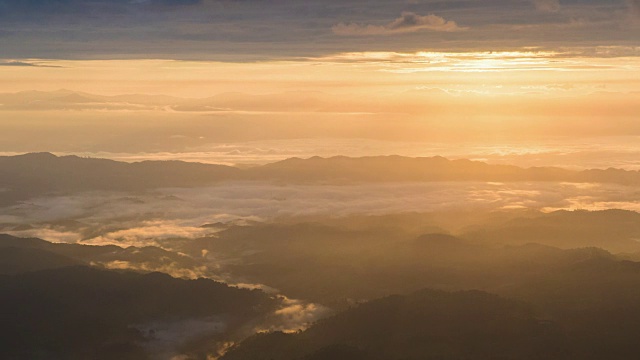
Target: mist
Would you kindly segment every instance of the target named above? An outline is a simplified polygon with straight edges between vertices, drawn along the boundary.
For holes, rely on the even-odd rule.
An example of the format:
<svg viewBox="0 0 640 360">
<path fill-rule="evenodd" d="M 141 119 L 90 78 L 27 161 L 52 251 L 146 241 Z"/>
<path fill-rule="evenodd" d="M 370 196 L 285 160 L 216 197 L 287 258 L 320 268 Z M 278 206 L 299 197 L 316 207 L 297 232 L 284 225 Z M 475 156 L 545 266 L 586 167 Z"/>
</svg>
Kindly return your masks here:
<svg viewBox="0 0 640 360">
<path fill-rule="evenodd" d="M 635 187 L 607 184 L 530 182 L 526 183 L 494 183 L 472 182 L 361 184 L 355 185 L 292 185 L 246 182 L 231 182 L 212 187 L 158 189 L 152 193 L 131 194 L 114 192 L 82 193 L 76 195 L 35 198 L 20 204 L 3 208 L 0 221 L 3 231 L 17 236 L 38 237 L 57 242 L 128 246 L 163 246 L 167 239 L 212 236 L 229 224 L 277 221 L 281 218 L 318 216 L 343 217 L 354 215 L 380 215 L 401 213 L 454 212 L 484 212 L 518 210 L 549 212 L 560 210 L 601 210 L 616 208 L 636 211 L 640 210 L 640 198 Z"/>
</svg>

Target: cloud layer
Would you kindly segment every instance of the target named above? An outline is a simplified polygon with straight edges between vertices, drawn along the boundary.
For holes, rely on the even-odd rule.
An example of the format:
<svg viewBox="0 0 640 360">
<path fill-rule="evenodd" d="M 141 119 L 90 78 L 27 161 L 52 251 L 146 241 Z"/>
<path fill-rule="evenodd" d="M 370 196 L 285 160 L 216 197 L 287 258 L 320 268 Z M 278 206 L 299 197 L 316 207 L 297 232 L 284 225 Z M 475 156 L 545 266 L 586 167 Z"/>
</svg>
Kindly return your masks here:
<svg viewBox="0 0 640 360">
<path fill-rule="evenodd" d="M 559 0 L 533 0 L 534 4 L 537 10 L 545 12 L 557 12 L 560 10 L 561 6 Z"/>
<path fill-rule="evenodd" d="M 240 61 L 325 55 L 343 51 L 364 51 L 375 50 L 398 51 L 414 50 L 427 44 L 430 49 L 475 49 L 516 48 L 526 46 L 564 47 L 606 45 L 638 45 L 638 40 L 621 14 L 637 8 L 637 0 L 610 0 L 575 1 L 560 5 L 558 0 L 506 1 L 498 0 L 476 1 L 398 1 L 394 0 L 352 1 L 331 1 L 315 0 L 258 2 L 254 1 L 197 0 L 35 1 L 1 0 L 0 5 L 0 37 L 3 43 L 2 56 L 10 59 L 33 58 L 103 58 L 155 58 Z M 366 35 L 386 35 L 371 43 Z M 391 14 L 400 14 L 394 21 Z M 459 31 L 467 27 L 471 31 Z"/>
<path fill-rule="evenodd" d="M 2 231 L 21 236 L 33 236 L 61 242 L 82 242 L 95 245 L 144 246 L 171 247 L 171 242 L 178 238 L 191 238 L 214 234 L 228 223 L 266 221 L 284 217 L 311 216 L 346 216 L 358 214 L 375 215 L 411 212 L 452 211 L 486 211 L 527 208 L 549 211 L 560 209 L 600 209 L 614 208 L 640 210 L 640 197 L 634 187 L 607 185 L 550 183 L 403 183 L 344 185 L 280 185 L 268 183 L 233 182 L 213 187 L 186 189 L 166 189 L 157 193 L 125 196 L 117 193 L 92 193 L 36 199 L 24 204 L 2 209 L 0 220 Z"/>
<path fill-rule="evenodd" d="M 400 17 L 384 25 L 361 25 L 354 23 L 340 23 L 332 27 L 333 32 L 338 35 L 347 36 L 389 35 L 414 32 L 424 30 L 428 30 L 442 32 L 453 32 L 465 30 L 468 28 L 460 27 L 454 21 L 446 20 L 442 17 L 431 14 L 423 16 L 412 12 L 403 12 Z"/>
</svg>

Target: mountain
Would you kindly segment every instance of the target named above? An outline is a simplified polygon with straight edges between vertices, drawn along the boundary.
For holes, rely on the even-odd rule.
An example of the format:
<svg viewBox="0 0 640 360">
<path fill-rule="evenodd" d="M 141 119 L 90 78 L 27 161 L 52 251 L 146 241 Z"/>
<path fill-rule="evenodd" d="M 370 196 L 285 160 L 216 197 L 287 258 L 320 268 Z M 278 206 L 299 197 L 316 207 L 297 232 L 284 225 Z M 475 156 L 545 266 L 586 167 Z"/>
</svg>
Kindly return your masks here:
<svg viewBox="0 0 640 360">
<path fill-rule="evenodd" d="M 197 258 L 179 254 L 156 247 L 132 247 L 122 248 L 114 245 L 102 246 L 96 246 L 80 244 L 53 243 L 37 238 L 20 238 L 5 234 L 0 234 L 0 274 L 16 273 L 81 264 L 90 264 L 100 267 L 137 270 L 144 272 L 162 271 L 177 277 L 195 278 L 210 274 L 207 267 Z"/>
<path fill-rule="evenodd" d="M 506 245 L 521 245 L 529 243 L 537 243 L 567 249 L 579 247 L 600 247 L 613 252 L 631 252 L 638 251 L 640 235 L 640 214 L 633 211 L 611 209 L 600 211 L 558 211 L 531 217 L 520 217 L 500 223 L 490 224 L 484 224 L 477 228 L 470 228 L 462 235 L 466 238 L 481 242 Z"/>
<path fill-rule="evenodd" d="M 395 295 L 365 303 L 319 322 L 303 332 L 292 334 L 273 333 L 256 335 L 235 347 L 222 358 L 226 360 L 255 360 L 270 359 L 289 360 L 302 359 L 331 360 L 340 358 L 393 360 L 434 359 L 444 360 L 453 359 L 560 359 L 568 357 L 567 345 L 559 327 L 552 322 L 539 320 L 531 309 L 524 304 L 479 291 L 449 292 L 422 290 L 406 296 Z"/>
<path fill-rule="evenodd" d="M 457 290 L 472 288 L 499 293 L 511 289 L 513 284 L 526 286 L 565 274 L 572 274 L 572 265 L 592 259 L 605 259 L 615 265 L 621 260 L 603 248 L 618 241 L 600 233 L 581 239 L 582 230 L 575 230 L 575 235 L 570 240 L 575 248 L 567 248 L 565 243 L 559 242 L 558 246 L 537 244 L 518 239 L 518 232 L 509 233 L 511 242 L 493 241 L 491 237 L 481 239 L 472 237 L 430 232 L 419 235 L 384 226 L 379 216 L 361 220 L 357 228 L 347 227 L 341 222 L 323 224 L 315 222 L 260 224 L 249 226 L 232 226 L 219 232 L 215 236 L 195 239 L 181 246 L 178 250 L 197 258 L 203 249 L 222 258 L 235 259 L 233 263 L 225 264 L 224 271 L 245 282 L 266 284 L 279 289 L 289 296 L 307 299 L 337 308 L 353 300 L 367 300 L 394 293 L 404 293 L 426 287 L 431 288 Z M 632 238 L 634 222 L 623 228 L 621 219 L 638 217 L 638 213 L 628 212 L 615 213 L 595 212 L 590 215 L 590 222 L 605 228 L 619 227 L 616 236 L 620 239 Z M 553 214 L 544 214 L 537 224 L 548 231 L 540 233 L 540 239 L 561 239 L 565 236 L 569 237 L 581 214 L 564 228 L 558 226 Z M 640 279 L 640 273 L 622 277 L 633 284 Z M 602 276 L 613 276 L 614 265 L 608 270 L 603 268 Z M 584 279 L 576 279 L 574 288 L 583 283 Z"/>
<path fill-rule="evenodd" d="M 617 169 L 575 171 L 552 167 L 542 167 L 522 168 L 510 165 L 494 165 L 465 159 L 451 160 L 439 156 L 413 158 L 394 155 L 390 156 L 375 156 L 355 158 L 342 156 L 328 158 L 314 157 L 307 159 L 293 158 L 246 170 L 252 178 L 268 178 L 292 181 L 315 182 L 324 181 L 328 182 L 345 181 L 372 182 L 401 181 L 494 181 L 499 182 L 532 181 L 592 182 L 601 183 L 640 184 L 640 173 L 636 171 L 629 171 Z"/>
<path fill-rule="evenodd" d="M 258 178 L 262 177 L 294 180 L 307 182 L 312 181 L 445 181 L 464 181 L 468 180 L 481 181 L 501 181 L 507 178 L 514 180 L 520 180 L 525 178 L 521 168 L 513 166 L 493 165 L 465 160 L 449 160 L 443 157 L 413 158 L 398 156 L 376 156 L 356 158 L 339 156 L 329 158 L 313 157 L 308 159 L 292 158 L 249 170 Z"/>
<path fill-rule="evenodd" d="M 75 156 L 65 156 L 59 157 L 49 153 L 32 153 L 16 156 L 0 157 L 0 188 L 6 189 L 0 198 L 0 204 L 50 193 L 64 193 L 97 190 L 137 191 L 163 187 L 183 187 L 204 186 L 220 181 L 238 178 L 241 171 L 233 167 L 176 161 L 146 161 L 135 163 L 127 163 L 103 159 L 83 158 Z"/>
<path fill-rule="evenodd" d="M 31 248 L 11 247 L 2 247 L 0 250 L 0 274 L 12 274 L 64 267 L 78 265 L 83 263 L 63 255 L 58 254 L 43 250 Z"/>
<path fill-rule="evenodd" d="M 193 187 L 210 185 L 220 181 L 239 180 L 272 181 L 291 183 L 395 182 L 468 181 L 492 181 L 503 182 L 516 181 L 595 182 L 635 185 L 640 184 L 640 172 L 615 169 L 575 171 L 556 168 L 522 168 L 506 165 L 494 165 L 468 160 L 449 160 L 441 157 L 413 158 L 397 156 L 384 156 L 353 158 L 341 156 L 329 158 L 314 157 L 309 159 L 293 158 L 262 166 L 244 169 L 229 166 L 175 161 L 148 161 L 128 163 L 104 159 L 86 158 L 75 156 L 58 156 L 48 153 L 31 153 L 22 155 L 0 157 L 0 205 L 13 203 L 31 197 L 54 193 L 65 193 L 96 190 L 137 191 L 166 187 Z"/>
<path fill-rule="evenodd" d="M 588 359 L 592 360 L 631 359 L 637 357 L 637 340 L 640 317 L 637 282 L 622 284 L 630 272 L 638 275 L 638 264 L 612 262 L 605 259 L 592 259 L 574 265 L 572 271 L 583 275 L 550 277 L 541 283 L 522 284 L 526 291 L 546 298 L 547 303 L 541 304 L 533 295 L 531 304 L 478 291 L 447 292 L 424 289 L 408 295 L 394 295 L 360 304 L 316 323 L 303 332 L 287 334 L 279 332 L 258 334 L 233 347 L 222 359 L 227 360 L 311 360 L 359 359 L 378 360 L 518 359 Z M 607 275 L 596 274 L 606 268 Z M 606 285 L 613 278 L 615 285 Z M 615 268 L 615 274 L 607 271 Z M 595 275 L 592 282 L 588 278 Z"/>
<path fill-rule="evenodd" d="M 178 332 L 177 339 L 204 336 L 220 341 L 231 331 L 273 309 L 274 301 L 261 291 L 237 289 L 208 279 L 188 280 L 177 279 L 161 273 L 141 274 L 137 273 L 108 271 L 82 266 L 72 266 L 11 275 L 0 275 L 0 307 L 4 309 L 2 317 L 0 359 L 138 359 L 155 358 L 144 343 L 163 340 L 156 338 L 156 332 L 161 331 L 157 336 L 170 336 L 171 331 Z M 180 334 L 184 321 L 213 324 L 192 333 Z M 176 346 L 183 345 L 176 340 Z"/>
</svg>

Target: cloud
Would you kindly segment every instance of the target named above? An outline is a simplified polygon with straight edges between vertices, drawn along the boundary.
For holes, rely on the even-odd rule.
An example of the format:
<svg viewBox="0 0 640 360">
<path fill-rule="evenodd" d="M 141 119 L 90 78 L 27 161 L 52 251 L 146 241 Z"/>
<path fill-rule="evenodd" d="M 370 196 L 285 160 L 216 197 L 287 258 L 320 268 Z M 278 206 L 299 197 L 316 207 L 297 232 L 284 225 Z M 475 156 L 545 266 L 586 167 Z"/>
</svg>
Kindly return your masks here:
<svg viewBox="0 0 640 360">
<path fill-rule="evenodd" d="M 192 280 L 209 277 L 209 273 L 206 266 L 201 266 L 190 268 L 186 268 L 175 262 L 171 262 L 167 264 L 159 265 L 147 262 L 137 263 L 120 260 L 111 261 L 102 263 L 92 263 L 92 265 L 101 265 L 108 269 L 125 270 L 131 270 L 141 272 L 160 272 L 168 274 L 175 278 L 190 279 Z"/>
<path fill-rule="evenodd" d="M 22 61 L 8 60 L 3 60 L 5 61 L 0 61 L 0 66 L 24 67 L 59 67 L 61 66 L 46 65 L 35 63 Z"/>
<path fill-rule="evenodd" d="M 136 246 L 140 247 L 149 246 L 161 246 L 157 241 L 174 238 L 193 238 L 205 236 L 215 232 L 210 229 L 193 226 L 179 222 L 163 220 L 156 220 L 154 221 L 144 221 L 136 227 L 110 232 L 85 241 L 86 244 L 95 245 L 101 245 Z"/>
<path fill-rule="evenodd" d="M 631 11 L 631 14 L 636 17 L 640 17 L 640 0 L 627 0 L 628 5 Z"/>
<path fill-rule="evenodd" d="M 557 11 L 564 2 L 556 0 L 498 1 L 406 1 L 376 0 L 364 6 L 362 1 L 275 1 L 267 2 L 219 0 L 98 0 L 92 1 L 70 0 L 26 1 L 0 0 L 0 35 L 3 39 L 3 54 L 12 58 L 78 59 L 83 58 L 150 58 L 240 61 L 329 55 L 347 49 L 358 51 L 376 50 L 395 51 L 410 51 L 425 45 L 424 40 L 431 49 L 463 50 L 471 48 L 489 49 L 535 45 L 548 47 L 591 45 L 604 43 L 619 45 L 634 43 L 633 34 L 623 27 L 613 26 L 623 12 L 636 7 L 637 0 L 613 1 L 594 0 L 574 1 L 570 4 L 571 17 L 583 21 L 585 25 L 567 30 L 563 28 L 546 28 L 541 31 L 509 31 L 497 25 L 533 25 L 542 26 L 558 23 L 566 19 L 548 16 L 548 12 Z M 457 31 L 463 29 L 449 18 L 477 30 L 463 36 L 457 36 L 455 42 L 437 38 L 397 41 L 393 36 L 372 44 L 358 39 L 358 35 L 382 35 L 419 31 Z M 400 4 L 410 11 L 393 20 Z M 337 34 L 350 36 L 326 36 L 326 31 L 332 28 Z"/>
<path fill-rule="evenodd" d="M 253 290 L 257 289 L 265 292 L 266 293 L 275 295 L 279 294 L 280 290 L 263 284 L 251 283 L 240 282 L 236 282 L 232 279 L 222 277 L 220 280 L 228 284 L 228 285 L 242 289 L 246 289 Z"/>
<path fill-rule="evenodd" d="M 30 63 L 29 63 L 17 61 L 0 61 L 0 66 L 38 66 Z"/>
<path fill-rule="evenodd" d="M 538 11 L 546 12 L 550 12 L 550 13 L 559 11 L 561 7 L 559 0 L 533 0 L 534 5 Z"/>
<path fill-rule="evenodd" d="M 134 4 L 149 4 L 158 5 L 173 6 L 190 5 L 194 5 L 199 4 L 203 2 L 203 0 L 132 0 L 131 3 Z"/>
<path fill-rule="evenodd" d="M 9 9 L 15 10 L 34 11 L 50 11 L 54 9 L 59 12 L 75 12 L 89 8 L 99 8 L 119 6 L 153 5 L 166 6 L 187 6 L 200 4 L 204 0 L 98 0 L 94 1 L 76 0 L 56 0 L 28 1 L 6 0 L 0 1 L 0 5 L 2 5 Z"/>
<path fill-rule="evenodd" d="M 38 238 L 45 239 L 50 242 L 57 243 L 75 243 L 81 240 L 81 237 L 79 233 L 75 231 L 63 231 L 55 229 L 45 225 L 41 227 L 39 226 L 33 229 L 25 230 L 4 230 L 3 232 L 11 234 L 18 237 L 26 237 L 24 238 L 34 237 Z"/>
<path fill-rule="evenodd" d="M 400 17 L 384 25 L 364 25 L 353 23 L 340 23 L 332 27 L 332 31 L 337 35 L 346 36 L 388 35 L 415 32 L 423 30 L 427 30 L 443 32 L 454 32 L 466 30 L 468 28 L 460 27 L 453 21 L 447 20 L 439 16 L 431 14 L 423 16 L 412 12 L 403 12 Z"/>
<path fill-rule="evenodd" d="M 139 195 L 139 202 L 128 201 L 119 194 L 98 193 L 35 199 L 30 207 L 18 206 L 1 209 L 4 215 L 0 220 L 5 226 L 4 232 L 25 236 L 35 236 L 58 242 L 80 242 L 97 245 L 142 246 L 152 245 L 170 248 L 174 238 L 193 238 L 210 235 L 220 230 L 201 225 L 220 223 L 238 223 L 239 218 L 253 221 L 295 216 L 348 216 L 356 214 L 378 215 L 409 212 L 454 211 L 462 209 L 488 211 L 520 206 L 536 209 L 551 208 L 573 208 L 571 199 L 581 196 L 585 190 L 572 184 L 544 183 L 514 183 L 502 184 L 470 182 L 364 184 L 346 185 L 279 185 L 267 183 L 235 182 L 212 187 L 185 189 L 166 189 L 156 194 Z M 639 208 L 640 196 L 634 187 L 600 184 L 588 190 L 593 199 L 581 201 L 581 208 L 600 208 L 604 203 L 626 201 L 615 206 L 635 210 Z M 76 229 L 53 229 L 48 223 L 72 219 L 81 222 L 83 227 Z M 8 224 L 12 227 L 22 224 L 31 224 L 33 228 L 25 231 L 12 231 Z M 177 196 L 185 201 L 169 200 L 168 195 Z"/>
<path fill-rule="evenodd" d="M 392 51 L 410 51 L 425 45 L 426 40 L 430 49 L 464 50 L 471 48 L 492 49 L 536 44 L 547 48 L 564 46 L 606 43 L 616 45 L 634 43 L 633 34 L 623 27 L 604 25 L 614 24 L 633 1 L 575 1 L 570 5 L 571 17 L 583 21 L 585 25 L 567 30 L 563 28 L 546 28 L 542 31 L 510 31 L 496 25 L 536 25 L 540 27 L 561 22 L 561 18 L 551 18 L 543 11 L 557 11 L 560 3 L 556 0 L 498 1 L 406 1 L 376 0 L 364 6 L 362 1 L 271 1 L 268 6 L 256 1 L 204 0 L 102 0 L 88 1 L 74 0 L 16 1 L 0 0 L 0 35 L 3 39 L 3 54 L 12 58 L 78 59 L 83 58 L 152 58 L 239 61 L 292 58 L 327 55 L 348 49 L 355 51 L 379 50 Z M 463 29 L 449 18 L 477 30 L 458 37 L 454 43 L 447 38 L 413 39 L 398 40 L 394 37 L 382 38 L 374 44 L 359 40 L 359 35 L 384 35 L 420 31 L 458 31 Z M 397 14 L 399 3 L 410 10 L 395 20 L 387 14 Z M 326 36 L 326 31 L 332 28 L 336 34 L 349 36 Z M 534 3 L 541 11 L 532 11 Z"/>
<path fill-rule="evenodd" d="M 278 297 L 282 300 L 281 307 L 274 312 L 271 316 L 266 319 L 265 323 L 256 328 L 256 332 L 273 331 L 294 332 L 305 329 L 311 324 L 332 314 L 332 310 L 320 304 L 310 303 L 295 299 L 290 299 L 282 295 Z"/>
</svg>

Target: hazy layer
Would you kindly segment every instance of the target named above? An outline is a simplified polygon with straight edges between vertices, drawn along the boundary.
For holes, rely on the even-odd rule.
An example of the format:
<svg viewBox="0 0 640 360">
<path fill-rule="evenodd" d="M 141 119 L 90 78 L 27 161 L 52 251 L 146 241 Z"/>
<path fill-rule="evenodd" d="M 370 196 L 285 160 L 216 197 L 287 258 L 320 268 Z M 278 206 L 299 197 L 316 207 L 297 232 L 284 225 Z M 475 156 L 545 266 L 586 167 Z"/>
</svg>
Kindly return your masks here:
<svg viewBox="0 0 640 360">
<path fill-rule="evenodd" d="M 599 210 L 612 208 L 640 210 L 640 195 L 635 187 L 595 184 L 543 183 L 398 183 L 331 186 L 291 185 L 277 185 L 266 183 L 232 182 L 213 187 L 184 189 L 165 189 L 150 194 L 92 193 L 34 199 L 18 205 L 1 209 L 0 222 L 3 227 L 2 231 L 22 236 L 35 236 L 58 242 L 84 242 L 92 244 L 114 244 L 125 246 L 163 245 L 167 239 L 200 237 L 220 231 L 224 223 L 273 220 L 282 217 L 319 215 L 342 216 L 357 214 L 388 214 L 409 212 L 522 210 L 529 209 L 545 211 L 564 209 L 588 209 Z"/>
</svg>

